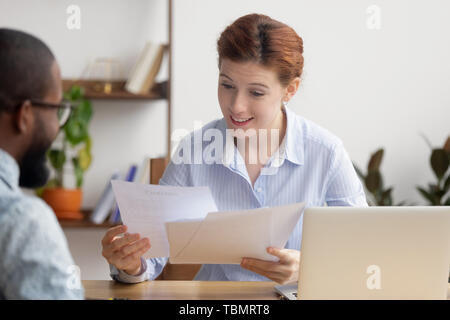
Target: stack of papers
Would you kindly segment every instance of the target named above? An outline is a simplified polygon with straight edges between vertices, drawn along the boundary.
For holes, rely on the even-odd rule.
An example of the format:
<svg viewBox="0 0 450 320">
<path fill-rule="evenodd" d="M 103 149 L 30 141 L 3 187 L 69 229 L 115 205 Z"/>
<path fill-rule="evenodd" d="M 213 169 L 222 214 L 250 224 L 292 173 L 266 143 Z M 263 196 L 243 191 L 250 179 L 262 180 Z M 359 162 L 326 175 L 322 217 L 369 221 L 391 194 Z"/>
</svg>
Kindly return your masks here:
<svg viewBox="0 0 450 320">
<path fill-rule="evenodd" d="M 128 232 L 139 234 L 150 239 L 151 247 L 143 258 L 162 257 L 169 257 L 171 263 L 216 264 L 240 264 L 243 257 L 254 258 L 277 262 L 277 258 L 265 252 L 267 247 L 283 248 L 301 216 L 305 204 L 301 203 L 269 208 L 218 212 L 209 187 L 179 187 L 139 184 L 115 180 L 112 185 L 122 216 L 123 223 L 128 226 Z"/>
</svg>

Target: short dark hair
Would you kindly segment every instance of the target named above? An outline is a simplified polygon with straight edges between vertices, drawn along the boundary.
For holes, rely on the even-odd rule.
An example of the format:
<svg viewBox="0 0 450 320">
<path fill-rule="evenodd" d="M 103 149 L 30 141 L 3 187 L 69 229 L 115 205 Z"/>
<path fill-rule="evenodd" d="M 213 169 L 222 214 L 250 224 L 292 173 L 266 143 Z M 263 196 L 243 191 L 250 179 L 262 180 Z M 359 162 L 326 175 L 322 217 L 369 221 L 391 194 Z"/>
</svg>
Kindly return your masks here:
<svg viewBox="0 0 450 320">
<path fill-rule="evenodd" d="M 54 55 L 46 44 L 36 37 L 24 32 L 16 30 L 4 28 L 0 28 L 0 113 L 7 111 L 12 112 L 17 105 L 27 99 L 43 99 L 53 85 L 52 80 L 51 68 L 55 59 Z"/>
</svg>

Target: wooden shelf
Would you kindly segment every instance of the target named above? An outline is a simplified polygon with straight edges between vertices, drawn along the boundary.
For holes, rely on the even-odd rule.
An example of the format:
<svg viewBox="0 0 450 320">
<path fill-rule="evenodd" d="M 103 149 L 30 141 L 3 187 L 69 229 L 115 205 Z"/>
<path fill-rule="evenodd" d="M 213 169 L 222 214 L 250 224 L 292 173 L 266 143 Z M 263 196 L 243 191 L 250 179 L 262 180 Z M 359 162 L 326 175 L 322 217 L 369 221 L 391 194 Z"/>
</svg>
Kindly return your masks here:
<svg viewBox="0 0 450 320">
<path fill-rule="evenodd" d="M 59 222 L 62 228 L 79 228 L 77 229 L 84 228 L 93 228 L 108 229 L 115 226 L 115 225 L 108 223 L 110 222 L 105 222 L 101 224 L 96 224 L 90 221 L 89 217 L 92 211 L 91 210 L 82 211 L 82 212 L 84 216 L 84 219 L 80 220 L 58 219 Z"/>
<path fill-rule="evenodd" d="M 134 94 L 125 90 L 125 81 L 111 81 L 111 92 L 107 93 L 103 92 L 104 82 L 93 80 L 85 80 L 65 79 L 63 82 L 63 90 L 66 91 L 75 84 L 85 89 L 85 98 L 93 100 L 154 100 L 167 99 L 167 82 L 156 83 L 150 92 L 143 94 Z"/>
</svg>

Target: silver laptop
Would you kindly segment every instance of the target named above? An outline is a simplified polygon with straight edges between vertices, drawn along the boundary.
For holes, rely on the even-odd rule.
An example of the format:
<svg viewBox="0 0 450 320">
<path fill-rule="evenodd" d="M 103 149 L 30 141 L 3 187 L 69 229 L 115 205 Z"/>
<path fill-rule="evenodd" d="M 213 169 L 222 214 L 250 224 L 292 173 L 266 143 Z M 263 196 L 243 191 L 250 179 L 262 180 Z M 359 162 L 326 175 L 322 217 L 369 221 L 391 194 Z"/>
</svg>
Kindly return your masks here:
<svg viewBox="0 0 450 320">
<path fill-rule="evenodd" d="M 299 280 L 298 285 L 276 286 L 276 291 L 288 299 L 447 299 L 450 259 L 450 207 L 320 207 L 305 209 L 303 220 L 303 230 Z"/>
</svg>

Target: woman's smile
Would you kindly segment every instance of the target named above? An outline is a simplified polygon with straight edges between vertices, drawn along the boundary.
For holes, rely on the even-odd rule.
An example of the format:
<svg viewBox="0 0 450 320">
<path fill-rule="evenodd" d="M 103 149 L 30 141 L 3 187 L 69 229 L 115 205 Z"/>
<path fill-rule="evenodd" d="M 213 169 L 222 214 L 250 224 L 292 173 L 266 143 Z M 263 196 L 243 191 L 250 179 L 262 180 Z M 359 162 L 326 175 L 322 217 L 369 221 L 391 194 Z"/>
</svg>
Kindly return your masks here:
<svg viewBox="0 0 450 320">
<path fill-rule="evenodd" d="M 254 118 L 253 117 L 245 118 L 238 118 L 231 115 L 230 114 L 230 118 L 233 124 L 237 126 L 244 126 L 251 122 Z"/>
</svg>

